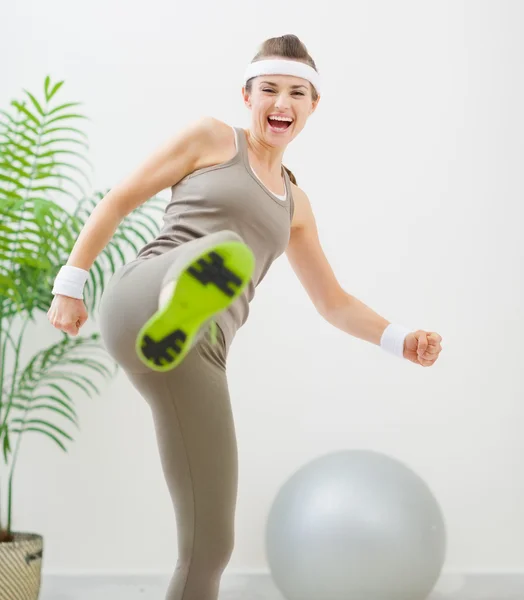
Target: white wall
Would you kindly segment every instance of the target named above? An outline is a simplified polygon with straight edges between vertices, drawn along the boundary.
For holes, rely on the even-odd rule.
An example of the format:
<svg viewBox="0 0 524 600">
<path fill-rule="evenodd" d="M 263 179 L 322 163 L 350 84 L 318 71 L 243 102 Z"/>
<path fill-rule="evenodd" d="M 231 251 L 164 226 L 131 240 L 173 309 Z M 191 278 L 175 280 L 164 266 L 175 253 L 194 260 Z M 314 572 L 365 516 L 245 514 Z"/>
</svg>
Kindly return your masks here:
<svg viewBox="0 0 524 600">
<path fill-rule="evenodd" d="M 1 48 L 0 104 L 2 108 L 24 88 L 39 92 L 46 75 L 65 80 L 63 99 L 81 101 L 88 116 L 95 189 L 113 185 L 155 148 L 192 119 L 207 113 L 239 126 L 248 126 L 249 116 L 240 98 L 242 72 L 264 38 L 292 32 L 303 38 L 322 72 L 325 92 L 318 111 L 284 157 L 314 204 L 324 248 L 344 288 L 391 320 L 441 333 L 445 350 L 435 368 L 424 369 L 392 357 L 327 325 L 314 311 L 285 260 L 280 258 L 257 293 L 248 325 L 239 333 L 230 355 L 229 374 L 240 452 L 240 481 L 237 520 L 237 542 L 230 569 L 265 569 L 263 538 L 265 518 L 280 485 L 300 466 L 321 454 L 345 448 L 370 447 L 404 460 L 427 480 L 441 503 L 449 528 L 448 570 L 518 570 L 524 567 L 523 314 L 523 241 L 524 87 L 522 77 L 524 6 L 518 2 L 306 2 L 299 0 L 276 4 L 247 1 L 180 3 L 162 0 L 105 3 L 26 0 L 4 6 Z M 176 528 L 157 454 L 150 412 L 122 374 L 98 399 L 78 402 L 82 428 L 67 456 L 42 439 L 25 439 L 16 481 L 16 529 L 40 531 L 46 538 L 46 571 L 170 571 L 176 559 Z M 30 343 L 39 347 L 57 337 L 43 319 Z"/>
</svg>

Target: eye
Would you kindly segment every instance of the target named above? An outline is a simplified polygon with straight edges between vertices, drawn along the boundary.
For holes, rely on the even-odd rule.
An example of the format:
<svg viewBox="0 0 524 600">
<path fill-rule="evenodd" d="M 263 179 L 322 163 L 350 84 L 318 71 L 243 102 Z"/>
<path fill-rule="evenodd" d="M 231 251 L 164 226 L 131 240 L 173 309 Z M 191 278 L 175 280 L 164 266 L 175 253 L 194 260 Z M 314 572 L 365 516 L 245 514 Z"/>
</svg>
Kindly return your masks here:
<svg viewBox="0 0 524 600">
<path fill-rule="evenodd" d="M 275 91 L 275 90 L 269 88 L 265 88 L 261 91 L 265 92 L 269 92 L 271 93 Z M 292 93 L 295 95 L 302 96 L 304 96 L 306 95 L 302 92 L 297 91 Z"/>
</svg>

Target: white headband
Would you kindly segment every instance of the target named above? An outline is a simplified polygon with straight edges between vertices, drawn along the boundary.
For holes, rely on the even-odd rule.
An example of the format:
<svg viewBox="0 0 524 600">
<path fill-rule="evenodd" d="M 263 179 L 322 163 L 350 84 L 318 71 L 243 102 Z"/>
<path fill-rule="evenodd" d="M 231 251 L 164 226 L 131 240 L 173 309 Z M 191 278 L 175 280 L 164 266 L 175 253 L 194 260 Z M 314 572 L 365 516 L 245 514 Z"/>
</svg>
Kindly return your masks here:
<svg viewBox="0 0 524 600">
<path fill-rule="evenodd" d="M 270 59 L 268 60 L 262 60 L 251 63 L 246 70 L 244 76 L 244 83 L 246 83 L 249 79 L 263 75 L 289 75 L 308 80 L 315 88 L 318 94 L 320 94 L 320 77 L 316 70 L 309 65 L 299 61 L 280 59 Z"/>
</svg>

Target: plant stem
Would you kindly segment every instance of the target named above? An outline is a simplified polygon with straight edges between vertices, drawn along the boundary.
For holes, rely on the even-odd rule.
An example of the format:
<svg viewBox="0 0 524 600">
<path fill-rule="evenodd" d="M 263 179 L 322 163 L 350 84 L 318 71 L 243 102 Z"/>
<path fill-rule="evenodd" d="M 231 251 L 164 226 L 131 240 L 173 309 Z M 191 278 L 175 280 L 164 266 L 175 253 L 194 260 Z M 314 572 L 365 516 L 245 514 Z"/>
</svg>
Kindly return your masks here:
<svg viewBox="0 0 524 600">
<path fill-rule="evenodd" d="M 13 481 L 14 471 L 19 444 L 18 446 L 18 439 L 17 441 L 17 449 L 14 456 L 11 470 L 8 481 L 7 517 L 7 534 L 9 538 L 12 532 L 12 508 L 13 504 L 12 500 L 13 494 Z M 18 437 L 19 440 L 22 434 L 20 433 Z"/>
<path fill-rule="evenodd" d="M 7 532 L 9 537 L 11 535 L 12 523 L 12 509 L 13 501 L 12 503 L 13 491 L 13 483 L 15 468 L 21 443 L 23 430 L 17 435 L 17 440 L 13 456 L 8 482 L 7 518 Z M 22 344 L 22 340 L 25 332 L 25 329 L 30 319 L 26 319 L 19 336 L 18 348 L 20 348 Z M 27 408 L 23 419 L 22 426 L 25 421 L 25 417 L 27 413 Z"/>
<path fill-rule="evenodd" d="M 6 404 L 7 408 L 0 427 L 5 427 L 7 423 L 7 419 L 13 403 L 13 400 L 16 383 L 16 378 L 18 370 L 18 366 L 22 341 L 24 332 L 28 324 L 30 319 L 26 318 L 23 322 L 22 326 L 15 349 L 15 361 L 13 369 L 12 377 L 11 388 L 8 399 Z"/>
<path fill-rule="evenodd" d="M 2 341 L 3 333 L 3 319 L 1 316 L 3 313 L 3 299 L 0 303 L 0 349 L 1 353 L 0 358 L 0 422 L 2 422 L 2 409 L 3 387 L 5 367 L 5 358 L 4 354 Z M 2 494 L 1 477 L 0 479 L 0 535 L 3 529 L 2 504 Z M 0 441 L 2 440 L 1 431 L 0 433 Z"/>
<path fill-rule="evenodd" d="M 1 481 L 1 477 L 0 480 L 0 535 L 3 530 L 2 519 L 2 494 Z"/>
<path fill-rule="evenodd" d="M 0 390 L 0 423 L 3 423 L 2 415 L 4 388 L 5 366 L 6 360 L 7 342 L 9 339 L 9 330 L 5 332 L 5 340 L 3 340 L 4 334 L 4 330 L 3 325 L 5 320 L 0 316 Z M 3 512 L 2 507 L 3 499 L 1 485 L 0 486 L 0 535 L 3 530 Z M 3 440 L 2 433 L 4 429 L 0 429 L 0 442 Z M 2 314 L 3 304 L 3 300 L 0 304 L 0 314 Z M 0 479 L 0 485 L 1 483 L 1 477 Z"/>
<path fill-rule="evenodd" d="M 3 300 L 0 304 L 0 361 L 0 422 L 2 422 L 2 407 L 3 390 L 5 367 L 5 353 L 6 348 L 5 347 L 7 343 L 7 336 L 5 346 L 2 342 L 3 334 L 3 325 L 4 319 L 1 317 L 3 309 Z"/>
<path fill-rule="evenodd" d="M 28 324 L 30 319 L 28 317 L 23 321 L 21 330 L 19 334 L 15 350 L 15 360 L 12 377 L 11 388 L 8 399 L 6 413 L 5 413 L 2 426 L 6 428 L 6 435 L 8 434 L 7 419 L 13 403 L 18 371 L 18 367 L 22 342 L 25 330 Z M 20 433 L 17 440 L 17 444 L 14 455 L 8 482 L 7 515 L 7 535 L 10 536 L 12 524 L 12 486 L 16 459 L 20 444 L 20 440 L 22 433 Z"/>
</svg>

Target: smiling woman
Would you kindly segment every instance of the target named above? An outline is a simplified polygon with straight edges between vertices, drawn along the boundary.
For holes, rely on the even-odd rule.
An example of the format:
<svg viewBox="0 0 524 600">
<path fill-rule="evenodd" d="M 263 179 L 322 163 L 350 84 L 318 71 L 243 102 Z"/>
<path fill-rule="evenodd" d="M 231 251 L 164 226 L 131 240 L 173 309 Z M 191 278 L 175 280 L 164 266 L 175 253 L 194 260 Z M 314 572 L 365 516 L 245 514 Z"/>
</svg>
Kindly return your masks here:
<svg viewBox="0 0 524 600">
<path fill-rule="evenodd" d="M 313 112 L 320 98 L 320 78 L 316 64 L 302 41 L 296 35 L 288 34 L 282 36 L 268 39 L 263 42 L 244 74 L 245 87 L 244 91 L 246 98 L 252 98 L 255 93 L 266 100 L 269 112 L 265 113 L 263 117 L 269 134 L 274 136 L 276 144 L 289 144 L 303 128 L 307 119 Z M 296 177 L 286 166 L 282 165 L 292 184 L 297 185 Z M 303 111 L 298 115 L 290 114 L 293 108 Z M 282 95 L 285 95 L 294 102 L 292 107 Z M 313 106 L 313 110 L 308 110 Z"/>
<path fill-rule="evenodd" d="M 309 200 L 281 161 L 288 146 L 304 128 L 320 102 L 321 82 L 315 63 L 298 37 L 288 35 L 267 40 L 247 69 L 242 80 L 242 98 L 250 113 L 250 127 L 242 130 L 208 116 L 188 126 L 150 156 L 128 178 L 112 188 L 91 213 L 55 283 L 49 321 L 58 328 L 75 336 L 87 317 L 83 301 L 83 285 L 98 253 L 109 243 L 119 222 L 141 204 L 169 186 L 173 193 L 165 208 L 162 231 L 139 250 L 137 258 L 120 269 L 105 287 L 98 317 L 102 336 L 106 348 L 151 408 L 162 465 L 178 521 L 178 559 L 167 593 L 167 600 L 217 600 L 221 576 L 233 552 L 238 465 L 236 438 L 226 369 L 228 352 L 238 330 L 246 323 L 255 291 L 275 261 L 284 252 L 318 312 L 334 327 L 401 355 L 409 329 L 389 326 L 386 320 L 342 290 L 322 250 Z M 439 353 L 437 336 L 418 346 L 416 334 L 410 334 L 405 349 L 420 352 L 419 364 L 431 365 Z"/>
<path fill-rule="evenodd" d="M 318 70 L 314 60 L 310 55 L 304 43 L 296 35 L 285 35 L 280 37 L 270 38 L 263 43 L 246 71 L 245 77 L 246 81 L 245 87 L 247 92 L 251 94 L 253 77 L 252 74 L 256 72 L 257 62 L 264 61 L 273 58 L 286 59 L 290 59 L 296 63 L 293 66 L 296 71 L 296 76 L 304 78 L 308 80 L 314 78 L 314 81 L 309 83 L 313 102 L 318 100 L 320 92 L 320 78 L 310 71 L 312 70 L 318 74 Z M 265 74 L 269 75 L 271 71 L 276 75 L 280 72 L 277 64 L 268 72 L 267 68 Z M 291 87 L 294 89 L 307 89 L 305 83 L 297 83 Z M 276 85 L 270 81 L 266 81 L 270 85 Z"/>
</svg>

